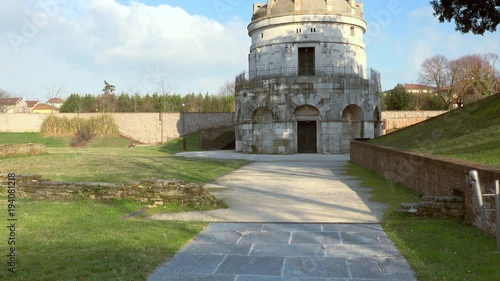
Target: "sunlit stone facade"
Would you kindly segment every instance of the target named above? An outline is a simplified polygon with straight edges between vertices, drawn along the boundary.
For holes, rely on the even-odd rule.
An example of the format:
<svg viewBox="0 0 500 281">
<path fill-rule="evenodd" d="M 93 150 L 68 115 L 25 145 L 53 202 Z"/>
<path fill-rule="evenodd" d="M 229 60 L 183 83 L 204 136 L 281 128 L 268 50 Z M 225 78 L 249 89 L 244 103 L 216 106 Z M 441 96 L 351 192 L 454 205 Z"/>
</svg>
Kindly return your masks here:
<svg viewBox="0 0 500 281">
<path fill-rule="evenodd" d="M 366 67 L 366 52 L 363 38 L 367 27 L 363 17 L 363 4 L 345 0 L 269 0 L 265 4 L 254 4 L 253 17 L 248 29 L 252 42 L 248 59 L 249 69 L 236 77 L 236 151 L 253 153 L 345 153 L 349 151 L 349 142 L 355 138 L 372 138 L 380 134 L 380 109 L 381 89 L 379 73 Z"/>
</svg>

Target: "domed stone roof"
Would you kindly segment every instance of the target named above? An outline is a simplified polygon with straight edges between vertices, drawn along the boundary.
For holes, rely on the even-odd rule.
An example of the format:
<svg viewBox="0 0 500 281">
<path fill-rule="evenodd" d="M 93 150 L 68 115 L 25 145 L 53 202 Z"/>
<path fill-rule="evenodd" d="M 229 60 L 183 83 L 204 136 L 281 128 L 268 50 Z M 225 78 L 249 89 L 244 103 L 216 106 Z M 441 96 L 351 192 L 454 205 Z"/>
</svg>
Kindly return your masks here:
<svg viewBox="0 0 500 281">
<path fill-rule="evenodd" d="M 332 0 L 333 9 L 330 11 L 328 11 L 327 4 L 327 0 L 302 0 L 301 7 L 300 11 L 296 11 L 294 7 L 294 0 L 275 0 L 270 9 L 270 13 L 268 13 L 268 4 L 264 5 L 254 13 L 252 20 L 254 21 L 266 17 L 275 17 L 287 15 L 300 14 L 346 14 L 351 15 L 351 7 L 348 0 Z"/>
</svg>

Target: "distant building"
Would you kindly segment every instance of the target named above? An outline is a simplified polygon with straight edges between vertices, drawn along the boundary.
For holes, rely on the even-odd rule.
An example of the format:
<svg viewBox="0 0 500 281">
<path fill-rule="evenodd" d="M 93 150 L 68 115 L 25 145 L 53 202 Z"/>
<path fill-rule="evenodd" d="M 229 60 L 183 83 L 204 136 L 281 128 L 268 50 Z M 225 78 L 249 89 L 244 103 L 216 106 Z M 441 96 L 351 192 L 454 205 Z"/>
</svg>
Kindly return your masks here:
<svg viewBox="0 0 500 281">
<path fill-rule="evenodd" d="M 27 112 L 31 113 L 34 111 L 32 111 L 35 106 L 41 102 L 37 101 L 28 100 L 26 101 L 27 107 Z"/>
<path fill-rule="evenodd" d="M 48 104 L 39 103 L 33 107 L 32 112 L 33 113 L 45 113 L 43 114 L 57 113 L 59 112 L 59 108 L 52 106 Z"/>
<path fill-rule="evenodd" d="M 23 98 L 17 97 L 19 98 L 0 98 L 0 111 L 3 113 L 26 113 L 28 110 L 26 102 Z"/>
<path fill-rule="evenodd" d="M 52 98 L 47 101 L 47 104 L 54 107 L 59 108 L 63 105 L 64 101 L 63 99 L 59 98 Z"/>
<path fill-rule="evenodd" d="M 415 84 L 411 84 L 405 83 L 404 85 L 406 90 L 408 93 L 417 94 L 423 94 L 434 93 L 435 89 L 434 87 L 426 86 L 428 85 Z"/>
</svg>

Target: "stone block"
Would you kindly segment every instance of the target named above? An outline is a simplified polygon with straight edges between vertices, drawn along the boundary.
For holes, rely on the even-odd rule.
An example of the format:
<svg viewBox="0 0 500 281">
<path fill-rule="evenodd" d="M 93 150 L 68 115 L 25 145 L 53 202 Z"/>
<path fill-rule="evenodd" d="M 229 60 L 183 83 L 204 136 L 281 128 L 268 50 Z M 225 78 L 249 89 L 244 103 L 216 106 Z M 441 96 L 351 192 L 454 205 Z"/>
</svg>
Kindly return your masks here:
<svg viewBox="0 0 500 281">
<path fill-rule="evenodd" d="M 342 258 L 326 258 L 304 257 L 295 257 L 291 258 L 286 258 L 282 276 L 289 277 L 306 277 L 329 278 L 343 278 L 348 279 L 351 277 L 347 265 L 346 260 Z"/>
<path fill-rule="evenodd" d="M 259 275 L 276 276 L 280 276 L 283 266 L 284 258 L 280 257 L 273 257 L 267 256 L 263 257 L 259 256 L 228 256 L 217 269 L 216 274 L 238 274 Z"/>
<path fill-rule="evenodd" d="M 341 240 L 339 232 L 310 232 L 306 233 L 302 232 L 293 232 L 290 242 L 292 244 L 340 244 Z"/>
<path fill-rule="evenodd" d="M 224 260 L 225 256 L 221 255 L 193 254 L 188 254 L 182 253 L 174 256 L 173 260 L 170 261 L 164 270 L 164 273 L 169 274 L 213 274 L 217 268 L 220 263 Z"/>
<path fill-rule="evenodd" d="M 253 244 L 257 243 L 264 244 L 288 244 L 290 238 L 291 232 L 249 232 L 244 234 L 238 243 L 243 244 Z"/>
<path fill-rule="evenodd" d="M 252 249 L 250 255 L 253 256 L 286 256 L 309 257 L 324 257 L 325 248 L 321 245 L 304 244 L 300 245 L 290 245 L 284 244 L 266 245 L 256 244 Z"/>
</svg>

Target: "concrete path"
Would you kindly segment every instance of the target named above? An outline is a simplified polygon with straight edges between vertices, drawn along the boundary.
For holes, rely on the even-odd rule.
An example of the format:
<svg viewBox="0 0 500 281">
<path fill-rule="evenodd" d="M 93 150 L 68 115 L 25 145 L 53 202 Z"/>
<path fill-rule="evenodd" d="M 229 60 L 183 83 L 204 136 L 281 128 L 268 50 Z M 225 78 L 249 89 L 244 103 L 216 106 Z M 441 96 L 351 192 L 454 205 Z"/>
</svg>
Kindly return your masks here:
<svg viewBox="0 0 500 281">
<path fill-rule="evenodd" d="M 199 221 L 220 222 L 284 222 L 307 223 L 373 223 L 378 222 L 384 209 L 383 205 L 370 203 L 367 188 L 361 188 L 358 181 L 344 174 L 348 159 L 348 155 L 288 155 L 284 156 L 276 155 L 248 155 L 222 151 L 216 152 L 185 153 L 181 154 L 190 157 L 201 157 L 247 159 L 257 161 L 240 169 L 220 178 L 213 184 L 208 184 L 204 187 L 228 204 L 229 208 L 205 212 L 194 212 L 174 214 L 161 214 L 153 216 L 153 219 L 164 220 Z"/>
<path fill-rule="evenodd" d="M 204 212 L 197 212 L 169 215 L 157 215 L 153 219 L 174 220 L 200 220 L 220 223 L 212 223 L 169 261 L 161 266 L 149 277 L 148 281 L 190 281 L 194 280 L 269 281 L 289 280 L 324 281 L 378 281 L 387 280 L 410 281 L 416 280 L 411 269 L 378 223 L 385 206 L 370 202 L 367 190 L 359 187 L 358 181 L 343 174 L 348 159 L 347 155 L 289 155 L 285 156 L 240 154 L 232 152 L 200 152 L 180 154 L 184 156 L 225 159 L 247 159 L 255 162 L 221 178 L 214 184 L 204 186 L 228 203 L 229 209 Z"/>
</svg>

